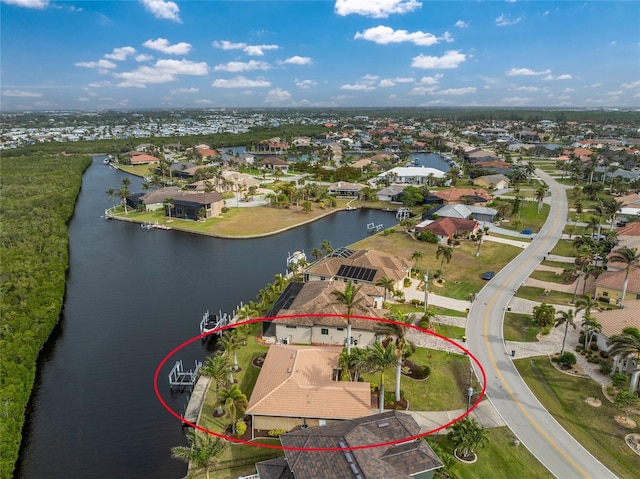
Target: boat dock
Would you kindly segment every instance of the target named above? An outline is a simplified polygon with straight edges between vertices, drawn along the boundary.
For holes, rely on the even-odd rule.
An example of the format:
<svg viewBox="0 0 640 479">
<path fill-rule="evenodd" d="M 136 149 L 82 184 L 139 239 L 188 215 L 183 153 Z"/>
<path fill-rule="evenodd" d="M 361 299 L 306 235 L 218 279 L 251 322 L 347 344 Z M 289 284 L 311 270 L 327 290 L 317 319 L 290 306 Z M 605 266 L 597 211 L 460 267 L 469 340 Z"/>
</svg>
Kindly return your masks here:
<svg viewBox="0 0 640 479">
<path fill-rule="evenodd" d="M 204 402 L 208 390 L 211 382 L 211 378 L 204 376 L 199 376 L 196 382 L 193 390 L 190 396 L 185 413 L 182 418 L 186 421 L 193 424 L 197 424 Z M 185 427 L 189 424 L 183 423 Z"/>
</svg>

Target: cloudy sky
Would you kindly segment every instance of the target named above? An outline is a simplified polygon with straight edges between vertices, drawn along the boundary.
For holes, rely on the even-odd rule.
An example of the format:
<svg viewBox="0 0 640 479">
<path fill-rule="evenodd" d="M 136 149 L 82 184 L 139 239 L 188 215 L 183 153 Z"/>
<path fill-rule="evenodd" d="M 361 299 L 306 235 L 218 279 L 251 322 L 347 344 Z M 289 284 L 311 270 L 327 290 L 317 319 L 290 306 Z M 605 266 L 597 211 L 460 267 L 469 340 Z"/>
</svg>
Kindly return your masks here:
<svg viewBox="0 0 640 479">
<path fill-rule="evenodd" d="M 636 1 L 464 1 L 376 0 L 272 1 L 254 0 L 216 1 L 124 0 L 114 1 L 0 0 L 1 17 L 1 110 L 205 107 L 238 107 L 465 106 L 640 107 L 640 3 Z"/>
</svg>

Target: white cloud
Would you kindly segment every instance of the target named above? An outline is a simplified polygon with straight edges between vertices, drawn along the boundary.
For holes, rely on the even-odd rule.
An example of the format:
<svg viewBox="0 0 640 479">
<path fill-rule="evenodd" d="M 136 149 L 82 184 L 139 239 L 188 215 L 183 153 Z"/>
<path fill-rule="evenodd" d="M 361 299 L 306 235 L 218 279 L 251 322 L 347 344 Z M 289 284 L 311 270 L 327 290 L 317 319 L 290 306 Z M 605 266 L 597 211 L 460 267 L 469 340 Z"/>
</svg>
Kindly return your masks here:
<svg viewBox="0 0 640 479">
<path fill-rule="evenodd" d="M 539 87 L 531 86 L 520 86 L 516 87 L 510 88 L 510 90 L 515 91 L 522 91 L 533 92 L 540 91 L 540 89 Z"/>
<path fill-rule="evenodd" d="M 199 92 L 199 89 L 194 87 L 189 88 L 183 87 L 179 88 L 170 90 L 172 95 L 176 94 L 185 93 L 195 93 Z"/>
<path fill-rule="evenodd" d="M 153 57 L 152 55 L 144 54 L 140 54 L 136 56 L 135 59 L 138 62 L 143 62 L 150 61 L 154 58 Z"/>
<path fill-rule="evenodd" d="M 127 57 L 136 53 L 136 49 L 127 45 L 126 47 L 116 48 L 110 54 L 106 54 L 104 57 L 111 60 L 122 61 L 126 60 Z"/>
<path fill-rule="evenodd" d="M 193 102 L 197 104 L 208 105 L 213 105 L 214 103 L 213 101 L 206 99 L 198 99 Z"/>
<path fill-rule="evenodd" d="M 234 61 L 224 64 L 215 65 L 214 70 L 219 71 L 237 72 L 257 70 L 267 70 L 271 68 L 268 63 L 252 60 L 248 62 L 240 62 Z"/>
<path fill-rule="evenodd" d="M 279 49 L 279 46 L 275 45 L 247 45 L 243 50 L 247 55 L 254 56 L 263 56 L 266 51 Z"/>
<path fill-rule="evenodd" d="M 142 45 L 150 49 L 156 50 L 166 54 L 184 55 L 188 53 L 191 49 L 191 45 L 189 43 L 183 42 L 171 45 L 167 39 L 162 38 L 158 38 L 155 40 L 146 40 Z"/>
<path fill-rule="evenodd" d="M 304 65 L 308 65 L 312 64 L 312 61 L 310 57 L 294 56 L 284 60 L 282 63 L 287 64 Z"/>
<path fill-rule="evenodd" d="M 402 14 L 414 11 L 422 6 L 422 3 L 415 0 L 336 0 L 335 7 L 336 14 L 343 16 L 351 14 L 355 14 L 377 18 L 385 18 L 392 14 Z"/>
<path fill-rule="evenodd" d="M 381 87 L 391 87 L 396 85 L 397 84 L 408 83 L 412 83 L 415 81 L 413 78 L 407 77 L 406 78 L 400 77 L 395 77 L 397 78 L 383 79 L 381 80 L 378 86 Z"/>
<path fill-rule="evenodd" d="M 88 83 L 88 87 L 95 88 L 101 88 L 108 87 L 112 86 L 112 85 L 111 81 L 106 80 L 104 81 Z"/>
<path fill-rule="evenodd" d="M 90 100 L 89 98 L 85 97 L 79 97 L 78 96 L 77 101 L 82 102 L 89 102 Z"/>
<path fill-rule="evenodd" d="M 220 41 L 213 41 L 212 46 L 219 49 L 226 50 L 243 50 L 247 54 L 251 56 L 263 56 L 266 51 L 272 50 L 276 50 L 280 48 L 278 45 L 250 45 L 244 42 L 236 43 L 225 40 Z"/>
<path fill-rule="evenodd" d="M 21 90 L 5 90 L 2 94 L 3 96 L 14 97 L 33 98 L 38 97 L 42 97 L 42 93 L 33 92 L 29 92 Z"/>
<path fill-rule="evenodd" d="M 76 66 L 88 68 L 112 69 L 117 67 L 117 65 L 109 60 L 102 59 L 98 61 L 84 62 L 78 62 L 74 64 Z"/>
<path fill-rule="evenodd" d="M 477 92 L 477 87 L 465 87 L 463 88 L 453 88 L 435 91 L 433 94 L 442 95 L 451 95 L 456 96 L 468 94 Z"/>
<path fill-rule="evenodd" d="M 278 105 L 289 102 L 293 96 L 289 92 L 280 88 L 275 88 L 277 89 L 270 90 L 267 94 L 265 99 L 265 103 L 274 105 Z"/>
<path fill-rule="evenodd" d="M 640 80 L 637 81 L 629 83 L 624 83 L 620 85 L 623 88 L 627 89 L 640 88 Z"/>
<path fill-rule="evenodd" d="M 438 86 L 433 86 L 423 87 L 420 86 L 413 88 L 408 94 L 412 96 L 423 96 L 427 94 L 431 94 L 436 91 L 437 87 Z"/>
<path fill-rule="evenodd" d="M 354 36 L 355 39 L 362 39 L 375 42 L 379 44 L 402 43 L 408 42 L 423 46 L 430 46 L 438 43 L 439 39 L 433 34 L 420 31 L 412 32 L 405 30 L 395 30 L 389 27 L 380 25 L 376 27 L 370 28 L 361 32 L 357 32 Z"/>
<path fill-rule="evenodd" d="M 496 26 L 508 26 L 517 24 L 521 21 L 523 17 L 518 17 L 514 19 L 508 17 L 503 14 L 500 15 L 500 16 L 495 19 L 495 22 Z"/>
<path fill-rule="evenodd" d="M 586 86 L 589 88 L 596 88 L 601 86 L 604 84 L 601 82 L 597 82 L 599 83 L 595 83 L 591 85 Z"/>
<path fill-rule="evenodd" d="M 307 89 L 317 85 L 317 82 L 313 80 L 301 80 L 295 79 L 294 82 L 297 87 L 303 89 Z"/>
<path fill-rule="evenodd" d="M 565 74 L 554 77 L 553 75 L 549 74 L 543 79 L 547 81 L 556 80 L 569 80 L 573 78 L 570 74 Z"/>
<path fill-rule="evenodd" d="M 172 20 L 177 22 L 182 23 L 179 14 L 179 8 L 176 2 L 164 0 L 140 0 L 143 5 L 155 18 Z"/>
<path fill-rule="evenodd" d="M 469 24 L 469 23 L 462 20 L 458 20 L 455 24 L 456 27 L 461 28 L 468 28 Z"/>
<path fill-rule="evenodd" d="M 375 87 L 365 83 L 358 83 L 354 84 L 345 84 L 341 86 L 340 87 L 341 90 L 358 91 L 371 91 L 375 89 Z"/>
<path fill-rule="evenodd" d="M 437 74 L 433 76 L 425 76 L 420 79 L 418 83 L 422 85 L 433 85 L 438 84 L 439 80 L 443 77 L 443 74 Z"/>
<path fill-rule="evenodd" d="M 265 80 L 260 79 L 256 80 L 251 80 L 246 78 L 242 76 L 239 76 L 233 79 L 217 79 L 212 83 L 212 87 L 223 88 L 261 88 L 270 87 L 271 83 Z"/>
<path fill-rule="evenodd" d="M 501 103 L 512 106 L 520 106 L 525 105 L 531 102 L 532 100 L 531 98 L 525 97 L 520 97 L 517 96 L 513 97 L 507 97 L 502 99 Z"/>
<path fill-rule="evenodd" d="M 208 74 L 208 65 L 204 62 L 197 63 L 187 60 L 181 60 L 165 59 L 156 61 L 155 66 L 142 66 L 133 71 L 113 74 L 115 77 L 124 80 L 116 86 L 123 87 L 136 87 L 143 88 L 148 84 L 154 84 L 170 82 L 176 79 L 177 75 L 187 75 L 200 76 Z"/>
<path fill-rule="evenodd" d="M 504 73 L 508 76 L 534 76 L 547 75 L 551 73 L 551 70 L 549 69 L 541 71 L 535 71 L 531 69 L 527 68 L 513 68 Z"/>
<path fill-rule="evenodd" d="M 47 7 L 49 3 L 49 0 L 3 0 L 3 2 L 9 4 L 27 8 L 43 9 Z"/>
<path fill-rule="evenodd" d="M 432 56 L 426 56 L 422 54 L 412 59 L 412 67 L 426 69 L 448 69 L 457 68 L 460 64 L 466 60 L 466 55 L 454 50 L 446 52 L 442 57 Z"/>
</svg>

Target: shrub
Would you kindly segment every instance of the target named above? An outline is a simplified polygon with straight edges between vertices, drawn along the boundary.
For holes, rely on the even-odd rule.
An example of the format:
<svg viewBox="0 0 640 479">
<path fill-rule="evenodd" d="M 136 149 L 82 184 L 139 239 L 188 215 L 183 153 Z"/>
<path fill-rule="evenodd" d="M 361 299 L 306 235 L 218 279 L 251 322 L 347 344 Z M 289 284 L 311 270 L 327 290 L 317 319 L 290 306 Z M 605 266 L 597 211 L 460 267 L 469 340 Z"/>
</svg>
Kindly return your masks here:
<svg viewBox="0 0 640 479">
<path fill-rule="evenodd" d="M 271 437 L 278 437 L 281 435 L 285 434 L 287 432 L 283 429 L 274 429 L 268 431 L 268 435 Z"/>
<path fill-rule="evenodd" d="M 411 286 L 411 279 L 409 278 L 405 278 L 404 281 L 404 287 L 408 287 Z"/>
<path fill-rule="evenodd" d="M 609 356 L 608 352 L 604 350 L 600 350 L 599 354 L 601 358 L 605 359 L 609 357 Z"/>
<path fill-rule="evenodd" d="M 575 355 L 570 352 L 564 352 L 562 355 L 552 358 L 552 362 L 553 361 L 561 365 L 566 368 L 569 368 L 575 364 L 577 360 Z"/>
<path fill-rule="evenodd" d="M 576 353 L 577 352 L 581 352 L 583 348 L 582 347 L 581 345 L 577 345 L 575 348 Z"/>
<path fill-rule="evenodd" d="M 612 381 L 612 384 L 615 389 L 619 389 L 623 387 L 627 384 L 628 379 L 626 374 L 618 372 L 614 372 L 611 377 Z"/>
<path fill-rule="evenodd" d="M 599 350 L 597 343 L 593 342 L 592 343 L 590 346 L 591 351 L 593 351 L 595 352 Z"/>
<path fill-rule="evenodd" d="M 221 211 L 222 213 L 226 213 L 230 211 L 230 208 L 225 206 L 223 207 L 222 207 Z"/>
<path fill-rule="evenodd" d="M 242 420 L 238 420 L 235 425 L 236 435 L 238 437 L 240 437 L 245 434 L 245 433 L 247 429 L 247 424 Z"/>
<path fill-rule="evenodd" d="M 610 373 L 612 369 L 612 365 L 609 362 L 605 361 L 601 361 L 601 366 L 600 371 L 604 374 L 608 374 Z"/>
</svg>

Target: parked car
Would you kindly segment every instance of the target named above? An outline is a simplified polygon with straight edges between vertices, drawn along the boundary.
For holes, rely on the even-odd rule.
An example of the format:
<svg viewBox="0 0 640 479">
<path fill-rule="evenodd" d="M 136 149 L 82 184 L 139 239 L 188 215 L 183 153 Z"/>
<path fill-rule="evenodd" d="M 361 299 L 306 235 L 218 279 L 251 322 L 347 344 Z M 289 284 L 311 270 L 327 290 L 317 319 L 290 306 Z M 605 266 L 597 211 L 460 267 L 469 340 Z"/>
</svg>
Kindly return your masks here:
<svg viewBox="0 0 640 479">
<path fill-rule="evenodd" d="M 495 276 L 495 272 L 493 271 L 487 271 L 482 275 L 482 279 L 485 280 L 490 280 Z"/>
<path fill-rule="evenodd" d="M 533 233 L 531 229 L 525 229 L 521 231 L 521 234 L 527 235 L 531 235 Z"/>
</svg>

